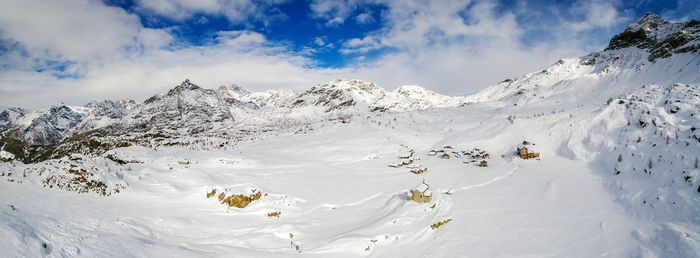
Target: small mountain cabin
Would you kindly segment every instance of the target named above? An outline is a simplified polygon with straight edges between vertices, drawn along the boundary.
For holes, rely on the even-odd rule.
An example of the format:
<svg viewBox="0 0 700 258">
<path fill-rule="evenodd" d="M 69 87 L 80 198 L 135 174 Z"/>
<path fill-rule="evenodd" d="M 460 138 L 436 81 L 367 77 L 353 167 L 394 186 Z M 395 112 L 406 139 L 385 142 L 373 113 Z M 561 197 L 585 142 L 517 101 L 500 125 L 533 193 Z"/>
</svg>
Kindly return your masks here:
<svg viewBox="0 0 700 258">
<path fill-rule="evenodd" d="M 541 154 L 537 153 L 528 153 L 528 149 L 525 147 L 521 148 L 517 148 L 518 154 L 522 159 L 526 159 L 539 158 Z"/>
</svg>

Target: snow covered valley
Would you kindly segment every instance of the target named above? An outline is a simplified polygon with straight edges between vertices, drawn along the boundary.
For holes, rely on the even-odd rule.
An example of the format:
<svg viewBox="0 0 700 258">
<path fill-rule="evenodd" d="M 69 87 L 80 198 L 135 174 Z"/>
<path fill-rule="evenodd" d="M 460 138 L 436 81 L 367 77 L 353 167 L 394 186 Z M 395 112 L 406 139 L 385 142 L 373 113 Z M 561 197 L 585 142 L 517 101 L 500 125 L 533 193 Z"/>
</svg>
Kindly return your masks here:
<svg viewBox="0 0 700 258">
<path fill-rule="evenodd" d="M 96 103 L 87 108 L 57 107 L 37 113 L 19 109 L 6 110 L 0 118 L 3 135 L 0 170 L 0 256 L 117 257 L 285 257 L 299 255 L 313 257 L 597 257 L 700 257 L 700 117 L 700 54 L 690 51 L 651 61 L 648 50 L 632 46 L 559 61 L 547 69 L 502 82 L 470 97 L 445 97 L 412 85 L 390 92 L 368 82 L 339 80 L 323 84 L 303 93 L 260 93 L 251 101 L 234 99 L 225 86 L 217 91 L 203 89 L 187 81 L 166 93 L 156 95 L 142 104 Z M 426 202 L 413 201 L 414 188 L 429 197 Z M 646 16 L 630 26 L 661 21 Z M 698 44 L 696 23 L 692 41 Z M 526 160 L 517 154 L 524 147 Z"/>
<path fill-rule="evenodd" d="M 125 186 L 125 190 L 107 197 L 43 188 L 41 178 L 33 174 L 23 176 L 24 168 L 35 164 L 2 163 L 4 175 L 21 183 L 2 182 L 3 249 L 16 255 L 97 256 L 287 256 L 297 253 L 319 256 L 356 255 L 401 256 L 637 256 L 692 256 L 698 253 L 699 193 L 685 182 L 680 172 L 660 168 L 650 175 L 644 173 L 646 159 L 637 162 L 625 155 L 623 165 L 638 166 L 636 172 L 625 166 L 619 176 L 611 168 L 605 169 L 606 155 L 616 159 L 615 151 L 604 148 L 599 150 L 583 147 L 585 140 L 575 143 L 576 132 L 594 117 L 570 117 L 568 112 L 550 113 L 534 118 L 513 108 L 496 113 L 515 115 L 513 125 L 503 116 L 492 116 L 494 107 L 470 107 L 449 110 L 435 109 L 409 113 L 388 114 L 366 119 L 357 119 L 348 124 L 330 122 L 306 134 L 267 135 L 262 139 L 213 150 L 195 150 L 179 147 L 131 147 L 112 150 L 111 154 L 134 163 L 122 165 L 103 159 L 94 162 L 104 176 Z M 267 194 L 245 208 L 229 207 L 205 195 L 215 188 L 232 188 L 243 194 L 251 188 Z M 463 163 L 471 159 L 460 153 L 448 159 L 428 155 L 430 151 L 450 146 L 457 151 L 479 148 L 492 154 L 486 167 Z M 417 176 L 405 168 L 390 167 L 406 149 L 402 145 L 414 150 L 417 163 L 429 170 Z M 407 201 L 408 191 L 424 181 L 430 185 L 434 201 L 424 204 Z M 515 156 L 515 146 L 528 139 L 542 155 L 541 160 L 524 160 Z M 691 163 L 700 151 L 695 140 L 684 154 Z M 447 219 L 452 221 L 437 229 L 430 229 L 432 224 Z M 685 173 L 697 178 L 698 170 L 690 165 Z M 270 212 L 280 212 L 279 217 L 267 217 Z"/>
</svg>

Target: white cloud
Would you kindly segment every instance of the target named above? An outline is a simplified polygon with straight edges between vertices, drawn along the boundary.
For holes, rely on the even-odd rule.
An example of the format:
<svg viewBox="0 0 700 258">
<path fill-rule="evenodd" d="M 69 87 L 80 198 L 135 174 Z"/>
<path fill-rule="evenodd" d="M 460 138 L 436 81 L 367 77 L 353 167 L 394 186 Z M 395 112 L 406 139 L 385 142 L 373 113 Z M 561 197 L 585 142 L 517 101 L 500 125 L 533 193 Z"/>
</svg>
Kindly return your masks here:
<svg viewBox="0 0 700 258">
<path fill-rule="evenodd" d="M 355 17 L 355 21 L 359 24 L 367 24 L 374 23 L 376 20 L 372 16 L 371 12 L 366 12 L 360 14 Z"/>
<path fill-rule="evenodd" d="M 257 22 L 261 22 L 267 26 L 272 22 L 287 19 L 286 15 L 274 6 L 289 1 L 287 0 L 272 0 L 264 1 L 242 0 L 137 0 L 137 10 L 144 12 L 148 11 L 180 21 L 192 18 L 195 14 L 200 13 L 211 15 L 221 15 L 225 17 L 233 24 L 246 24 L 252 21 Z"/>
<path fill-rule="evenodd" d="M 247 48 L 251 48 L 256 49 L 267 42 L 265 36 L 259 33 L 250 31 L 218 31 L 216 39 L 219 44 L 223 44 L 240 49 Z"/>
<path fill-rule="evenodd" d="M 320 51 L 327 51 L 335 47 L 333 43 L 328 41 L 328 37 L 326 36 L 318 36 L 313 39 L 313 44 L 316 45 L 312 48 L 310 47 L 306 47 L 305 51 L 309 54 L 317 53 Z"/>
<path fill-rule="evenodd" d="M 608 1 L 584 1 L 579 4 L 575 4 L 571 11 L 575 14 L 585 17 L 584 21 L 575 22 L 570 25 L 572 30 L 575 32 L 592 29 L 597 27 L 608 28 L 619 23 L 621 18 L 613 4 Z"/>
<path fill-rule="evenodd" d="M 315 37 L 314 39 L 314 43 L 319 46 L 325 46 L 326 44 L 326 38 L 325 36 L 323 37 Z"/>
<path fill-rule="evenodd" d="M 351 0 L 312 0 L 310 4 L 310 8 L 312 12 L 312 16 L 316 18 L 321 18 L 329 20 L 340 18 L 344 20 L 355 10 L 357 6 L 359 1 Z"/>
<path fill-rule="evenodd" d="M 330 27 L 338 26 L 344 23 L 344 19 L 341 17 L 335 17 L 329 20 L 325 23 L 325 26 Z"/>
<path fill-rule="evenodd" d="M 171 39 L 170 35 L 163 31 L 142 28 L 138 16 L 127 14 L 123 9 L 104 6 L 101 2 L 82 0 L 66 0 L 44 1 L 27 0 L 6 2 L 0 3 L 0 37 L 17 42 L 32 56 L 41 59 L 58 59 L 76 61 L 90 61 L 107 60 L 121 57 L 132 54 L 131 50 L 154 48 L 166 45 Z"/>
<path fill-rule="evenodd" d="M 367 36 L 361 39 L 359 38 L 354 38 L 347 41 L 343 43 L 343 47 L 340 51 L 345 54 L 352 53 L 365 53 L 371 50 L 379 49 L 383 46 L 375 36 Z"/>
<path fill-rule="evenodd" d="M 185 19 L 190 18 L 191 14 L 190 12 L 196 12 L 215 13 L 220 11 L 220 5 L 217 0 L 198 0 L 194 1 L 190 0 L 137 0 L 139 7 L 151 10 L 158 14 L 167 16 L 176 19 Z M 244 5 L 248 4 L 248 1 L 238 1 L 238 5 Z"/>
</svg>

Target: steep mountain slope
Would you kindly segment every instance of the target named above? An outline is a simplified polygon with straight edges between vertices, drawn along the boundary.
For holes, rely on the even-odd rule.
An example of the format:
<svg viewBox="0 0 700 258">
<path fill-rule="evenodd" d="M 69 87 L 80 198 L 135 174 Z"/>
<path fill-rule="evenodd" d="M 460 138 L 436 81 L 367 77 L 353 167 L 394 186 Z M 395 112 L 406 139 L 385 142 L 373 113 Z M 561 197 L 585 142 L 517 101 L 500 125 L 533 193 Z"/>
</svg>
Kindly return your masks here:
<svg viewBox="0 0 700 258">
<path fill-rule="evenodd" d="M 652 208 L 657 217 L 670 216 L 678 216 L 677 219 L 700 212 L 700 207 L 697 202 L 698 198 L 685 198 L 695 194 L 700 195 L 700 171 L 698 162 L 700 150 L 700 131 L 696 130 L 700 125 L 700 83 L 687 85 L 678 83 L 670 85 L 646 85 L 640 89 L 618 99 L 614 99 L 606 106 L 593 112 L 594 116 L 584 128 L 588 128 L 588 138 L 579 139 L 588 149 L 601 151 L 595 158 L 595 165 L 600 167 L 601 172 L 614 175 L 614 187 L 620 190 L 620 199 L 631 203 L 640 202 Z M 686 212 L 666 214 L 668 207 L 682 207 Z M 700 223 L 700 218 L 690 218 L 692 223 Z M 577 134 L 585 135 L 583 131 Z"/>
</svg>

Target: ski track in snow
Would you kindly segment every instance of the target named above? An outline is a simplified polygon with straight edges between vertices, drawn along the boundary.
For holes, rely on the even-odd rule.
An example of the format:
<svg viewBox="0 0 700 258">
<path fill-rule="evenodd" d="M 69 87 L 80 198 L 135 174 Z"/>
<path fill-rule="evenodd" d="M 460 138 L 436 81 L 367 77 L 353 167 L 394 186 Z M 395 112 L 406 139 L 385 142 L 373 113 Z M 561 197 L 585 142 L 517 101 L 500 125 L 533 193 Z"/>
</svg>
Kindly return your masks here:
<svg viewBox="0 0 700 258">
<path fill-rule="evenodd" d="M 467 186 L 459 188 L 459 190 L 467 190 L 475 188 L 481 187 L 492 184 L 492 183 L 505 179 L 509 177 L 519 169 L 519 167 L 516 167 L 512 169 L 504 175 L 502 176 L 495 177 L 486 182 L 479 184 Z"/>
</svg>

